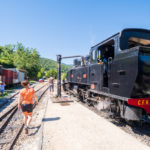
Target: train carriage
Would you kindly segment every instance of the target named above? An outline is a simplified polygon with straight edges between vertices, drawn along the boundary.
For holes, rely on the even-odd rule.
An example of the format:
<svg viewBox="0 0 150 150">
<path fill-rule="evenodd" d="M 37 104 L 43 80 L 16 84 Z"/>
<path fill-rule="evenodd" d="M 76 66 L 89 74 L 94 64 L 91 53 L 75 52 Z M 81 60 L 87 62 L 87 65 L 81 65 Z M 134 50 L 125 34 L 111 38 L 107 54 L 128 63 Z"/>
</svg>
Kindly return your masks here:
<svg viewBox="0 0 150 150">
<path fill-rule="evenodd" d="M 4 84 L 5 83 L 6 86 L 10 86 L 20 84 L 21 82 L 21 81 L 25 80 L 26 76 L 26 71 L 21 69 L 11 68 L 3 68 L 2 64 L 1 66 L 0 64 L 0 82 L 1 80 Z"/>
</svg>

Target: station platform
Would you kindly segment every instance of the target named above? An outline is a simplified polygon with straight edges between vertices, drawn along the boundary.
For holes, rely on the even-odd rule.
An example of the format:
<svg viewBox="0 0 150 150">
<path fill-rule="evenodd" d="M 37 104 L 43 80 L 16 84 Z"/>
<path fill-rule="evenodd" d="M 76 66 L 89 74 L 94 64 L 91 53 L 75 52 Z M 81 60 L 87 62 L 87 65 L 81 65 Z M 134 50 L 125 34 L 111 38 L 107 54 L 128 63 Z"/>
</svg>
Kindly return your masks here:
<svg viewBox="0 0 150 150">
<path fill-rule="evenodd" d="M 149 150 L 150 148 L 136 139 L 136 138 L 128 134 L 122 130 L 118 127 L 109 122 L 103 118 L 99 116 L 87 108 L 83 106 L 77 102 L 76 101 L 65 104 L 61 103 L 53 103 L 53 98 L 49 98 L 48 103 L 47 101 L 47 106 L 42 123 L 43 123 L 42 140 L 42 149 L 45 150 L 111 150 L 138 150 L 136 149 L 145 150 Z"/>
</svg>

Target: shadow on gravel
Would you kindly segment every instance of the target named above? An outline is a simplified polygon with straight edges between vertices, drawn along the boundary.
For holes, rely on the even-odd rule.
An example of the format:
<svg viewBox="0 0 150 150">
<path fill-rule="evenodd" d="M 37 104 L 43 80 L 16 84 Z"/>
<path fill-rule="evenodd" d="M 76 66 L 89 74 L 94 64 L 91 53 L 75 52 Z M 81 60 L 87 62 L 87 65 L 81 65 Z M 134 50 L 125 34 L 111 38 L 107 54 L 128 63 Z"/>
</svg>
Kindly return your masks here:
<svg viewBox="0 0 150 150">
<path fill-rule="evenodd" d="M 125 127 L 127 125 L 123 122 L 109 121 L 111 122 L 115 125 L 119 127 Z"/>
<path fill-rule="evenodd" d="M 11 98 L 13 99 L 3 98 L 0 100 L 0 112 L 1 112 L 12 103 L 15 99 Z"/>
<path fill-rule="evenodd" d="M 149 124 L 145 124 L 142 126 L 133 126 L 131 127 L 133 132 L 136 134 L 143 136 L 145 135 L 149 137 L 150 137 L 150 135 Z"/>
<path fill-rule="evenodd" d="M 60 120 L 60 117 L 57 117 L 53 118 L 44 118 L 43 117 L 42 122 L 51 121 L 55 121 Z"/>
<path fill-rule="evenodd" d="M 35 131 L 27 136 L 32 136 L 36 134 L 39 130 L 41 126 L 40 124 L 39 126 L 33 127 L 29 129 L 35 129 Z"/>
<path fill-rule="evenodd" d="M 121 122 L 113 121 L 111 121 L 113 124 L 126 130 L 128 130 L 125 128 L 130 128 L 134 134 L 136 134 L 142 136 L 147 136 L 147 138 L 150 137 L 150 132 L 149 127 L 150 127 L 148 123 L 143 124 L 142 126 L 137 122 L 128 122 L 128 123 L 122 120 Z"/>
</svg>

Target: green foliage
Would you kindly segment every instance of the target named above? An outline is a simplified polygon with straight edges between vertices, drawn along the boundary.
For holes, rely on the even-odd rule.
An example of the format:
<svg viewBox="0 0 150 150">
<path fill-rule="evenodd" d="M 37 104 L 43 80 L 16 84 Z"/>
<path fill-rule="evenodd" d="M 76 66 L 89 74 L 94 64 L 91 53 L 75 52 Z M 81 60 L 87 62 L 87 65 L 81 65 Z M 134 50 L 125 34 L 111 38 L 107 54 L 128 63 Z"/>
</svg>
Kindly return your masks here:
<svg viewBox="0 0 150 150">
<path fill-rule="evenodd" d="M 35 80 L 41 78 L 42 78 L 45 76 L 49 78 L 51 74 L 54 78 L 57 78 L 57 62 L 53 60 L 45 58 L 41 58 L 36 49 L 25 47 L 20 43 L 15 44 L 17 45 L 11 45 L 11 44 L 3 46 L 0 46 L 0 65 L 3 65 L 3 67 L 8 68 L 13 68 L 22 69 L 27 71 L 27 75 L 30 79 L 34 79 Z M 61 72 L 64 73 L 71 69 L 71 66 L 63 64 L 62 65 Z"/>
<path fill-rule="evenodd" d="M 61 77 L 63 79 L 61 80 L 66 80 L 67 78 L 67 73 L 65 73 L 67 72 L 63 73 Z"/>
<path fill-rule="evenodd" d="M 30 80 L 29 83 L 32 84 L 36 83 L 38 81 Z"/>
<path fill-rule="evenodd" d="M 57 62 L 56 61 L 45 58 L 40 58 L 40 63 L 42 67 L 43 68 L 47 71 L 45 71 L 45 76 L 48 78 L 52 75 L 56 80 L 57 76 Z M 61 67 L 62 79 L 66 79 L 67 75 L 67 73 L 66 72 L 71 69 L 71 66 L 70 65 L 62 64 Z"/>
<path fill-rule="evenodd" d="M 45 69 L 43 68 L 41 68 L 37 75 L 38 79 L 43 78 L 45 75 Z"/>
<path fill-rule="evenodd" d="M 45 58 L 40 58 L 40 63 L 43 69 L 44 68 L 46 70 L 52 70 L 55 69 L 53 70 L 57 69 L 57 62 L 53 60 Z M 71 69 L 71 66 L 70 65 L 62 64 L 61 67 L 62 67 L 61 70 L 62 73 L 66 72 Z"/>
<path fill-rule="evenodd" d="M 40 70 L 42 77 L 45 75 L 45 70 L 46 69 L 42 68 Z"/>
<path fill-rule="evenodd" d="M 14 54 L 15 46 L 13 45 L 5 45 L 4 47 L 0 46 L 0 64 L 4 66 L 5 67 L 14 67 L 14 62 L 13 64 L 14 60 Z"/>
<path fill-rule="evenodd" d="M 37 77 L 39 80 L 42 76 L 41 72 L 38 72 Z"/>
<path fill-rule="evenodd" d="M 10 45 L 0 46 L 0 64 L 7 68 L 14 68 L 23 69 L 27 71 L 27 75 L 32 79 L 36 78 L 37 74 L 40 69 L 40 57 L 36 49 L 30 48 L 25 48 L 21 43 L 17 43 L 17 45 Z"/>
<path fill-rule="evenodd" d="M 23 69 L 27 71 L 28 72 L 28 76 L 32 79 L 36 79 L 37 74 L 40 68 L 40 57 L 37 51 L 35 50 L 37 49 L 30 48 L 32 49 L 26 48 L 20 43 L 18 43 L 16 47 L 15 57 L 14 58 L 14 62 L 15 66 L 19 69 Z"/>
<path fill-rule="evenodd" d="M 51 70 L 46 71 L 45 75 L 48 79 L 50 76 L 53 76 L 56 80 L 57 76 L 57 70 L 55 69 Z"/>
</svg>

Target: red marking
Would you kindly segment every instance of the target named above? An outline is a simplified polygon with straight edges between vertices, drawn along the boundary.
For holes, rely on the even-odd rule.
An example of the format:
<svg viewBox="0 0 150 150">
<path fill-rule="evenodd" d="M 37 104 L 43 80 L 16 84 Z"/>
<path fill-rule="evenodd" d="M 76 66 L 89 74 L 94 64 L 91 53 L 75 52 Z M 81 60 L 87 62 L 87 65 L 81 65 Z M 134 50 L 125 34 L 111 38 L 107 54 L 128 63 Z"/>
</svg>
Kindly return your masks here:
<svg viewBox="0 0 150 150">
<path fill-rule="evenodd" d="M 83 78 L 87 78 L 87 75 L 85 74 L 83 74 Z"/>
<path fill-rule="evenodd" d="M 150 98 L 141 98 L 137 99 L 128 99 L 128 104 L 133 105 L 131 106 L 136 106 L 142 108 L 149 114 L 150 114 Z"/>
<path fill-rule="evenodd" d="M 91 89 L 94 89 L 95 87 L 95 85 L 93 84 L 91 84 Z"/>
<path fill-rule="evenodd" d="M 72 74 L 71 77 L 72 78 L 75 76 Z"/>
</svg>

